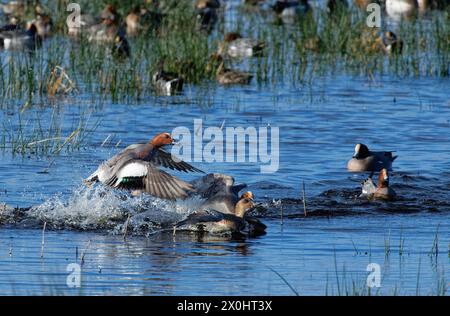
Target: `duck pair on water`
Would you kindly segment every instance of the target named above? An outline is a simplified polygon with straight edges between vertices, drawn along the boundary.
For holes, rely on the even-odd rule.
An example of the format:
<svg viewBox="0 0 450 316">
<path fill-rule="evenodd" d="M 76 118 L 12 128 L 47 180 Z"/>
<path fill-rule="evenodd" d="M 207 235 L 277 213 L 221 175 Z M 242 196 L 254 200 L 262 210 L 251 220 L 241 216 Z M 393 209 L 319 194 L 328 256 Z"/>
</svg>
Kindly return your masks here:
<svg viewBox="0 0 450 316">
<path fill-rule="evenodd" d="M 227 190 L 220 190 L 228 185 L 233 186 L 234 180 L 230 182 L 225 180 L 221 188 L 217 186 L 219 182 L 215 182 L 216 188 L 224 195 L 219 199 L 219 194 L 206 191 L 213 190 L 212 186 L 202 188 L 202 184 L 211 184 L 211 177 L 207 176 L 193 185 L 177 178 L 158 168 L 162 167 L 185 172 L 204 172 L 187 163 L 173 159 L 171 154 L 163 150 L 163 146 L 175 144 L 169 133 L 162 133 L 154 137 L 150 142 L 143 144 L 130 145 L 126 149 L 100 165 L 98 169 L 85 180 L 86 185 L 91 185 L 97 182 L 101 182 L 114 188 L 131 190 L 136 195 L 145 192 L 157 197 L 164 199 L 174 200 L 179 198 L 183 199 L 196 192 L 195 184 L 202 191 L 206 200 L 202 206 L 202 210 L 189 216 L 186 220 L 179 223 L 176 227 L 181 230 L 203 231 L 208 230 L 212 233 L 239 233 L 247 226 L 250 233 L 265 231 L 265 225 L 255 218 L 248 218 L 244 217 L 246 211 L 253 208 L 253 194 L 248 192 L 235 202 L 234 197 L 227 195 Z M 219 210 L 213 208 L 217 205 Z M 236 189 L 232 194 L 237 194 Z"/>
<path fill-rule="evenodd" d="M 370 151 L 366 145 L 362 144 L 357 144 L 355 147 L 355 152 L 352 158 L 347 162 L 347 169 L 351 172 L 372 172 L 368 179 L 363 182 L 362 187 L 362 196 L 375 199 L 392 200 L 396 195 L 395 191 L 389 187 L 389 181 L 388 170 L 391 170 L 393 161 L 398 157 L 394 156 L 392 151 Z M 380 172 L 377 186 L 374 184 L 372 179 L 374 172 Z"/>
</svg>

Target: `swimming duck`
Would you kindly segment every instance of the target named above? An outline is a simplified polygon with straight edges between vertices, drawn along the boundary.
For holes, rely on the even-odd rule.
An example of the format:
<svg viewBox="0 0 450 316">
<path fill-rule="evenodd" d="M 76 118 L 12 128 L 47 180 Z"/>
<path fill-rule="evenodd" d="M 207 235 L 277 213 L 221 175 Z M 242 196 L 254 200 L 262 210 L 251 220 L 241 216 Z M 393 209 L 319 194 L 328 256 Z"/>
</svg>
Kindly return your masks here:
<svg viewBox="0 0 450 316">
<path fill-rule="evenodd" d="M 389 187 L 389 178 L 387 169 L 383 168 L 380 172 L 378 180 L 378 184 L 376 187 L 372 180 L 373 172 L 368 179 L 363 182 L 362 187 L 362 192 L 361 196 L 367 197 L 371 199 L 392 200 L 396 195 L 395 191 Z"/>
<path fill-rule="evenodd" d="M 216 72 L 216 79 L 218 83 L 222 85 L 241 84 L 249 84 L 251 80 L 253 77 L 253 75 L 249 73 L 236 70 L 232 70 L 224 67 L 224 61 L 222 60 L 219 65 Z"/>
<path fill-rule="evenodd" d="M 348 162 L 347 167 L 348 171 L 353 172 L 379 171 L 383 168 L 391 170 L 392 166 L 392 162 L 398 157 L 392 155 L 392 151 L 382 152 L 369 151 L 368 146 L 358 143 L 355 147 L 355 152 L 352 158 Z"/>
<path fill-rule="evenodd" d="M 217 11 L 220 7 L 220 1 L 216 0 L 198 0 L 195 4 L 195 10 L 197 18 L 202 29 L 210 31 L 218 19 Z"/>
<path fill-rule="evenodd" d="M 126 58 L 130 57 L 130 48 L 129 44 L 127 40 L 123 35 L 119 34 L 115 37 L 115 41 L 113 45 L 112 52 L 113 56 L 120 58 Z"/>
<path fill-rule="evenodd" d="M 16 31 L 21 29 L 18 19 L 13 18 L 9 20 L 9 23 L 0 27 L 0 34 L 1 32 L 10 31 Z"/>
<path fill-rule="evenodd" d="M 390 31 L 387 31 L 382 38 L 382 47 L 384 51 L 388 54 L 395 53 L 401 53 L 403 48 L 403 41 L 399 40 L 396 35 L 396 34 Z"/>
<path fill-rule="evenodd" d="M 22 1 L 11 1 L 9 2 L 4 4 L 0 4 L 0 8 L 3 12 L 5 15 L 19 17 L 23 16 L 25 12 L 25 3 Z"/>
<path fill-rule="evenodd" d="M 42 40 L 40 36 L 38 35 L 36 26 L 32 23 L 28 23 L 26 30 L 15 29 L 8 31 L 4 31 L 0 33 L 0 47 L 1 47 L 7 50 L 23 50 L 32 51 L 37 47 L 41 45 Z"/>
<path fill-rule="evenodd" d="M 291 23 L 295 21 L 299 16 L 299 15 L 308 13 L 311 9 L 311 8 L 307 0 L 291 1 L 287 0 L 281 1 L 283 0 L 278 0 L 271 7 L 277 16 L 279 18 L 285 23 Z"/>
<path fill-rule="evenodd" d="M 184 220 L 176 224 L 174 230 L 184 230 L 196 232 L 207 232 L 212 234 L 227 235 L 231 234 L 242 233 L 246 227 L 246 223 L 244 219 L 244 216 L 247 211 L 254 207 L 254 203 L 252 199 L 244 198 L 238 201 L 236 205 L 234 214 L 226 214 L 213 210 L 204 210 L 192 213 Z"/>
<path fill-rule="evenodd" d="M 80 34 L 86 33 L 91 34 L 96 28 L 99 29 L 101 25 L 101 20 L 100 20 L 89 14 L 81 14 L 79 18 L 80 24 L 80 26 L 78 27 L 71 24 L 68 25 L 68 35 L 74 39 L 78 39 L 78 37 L 82 35 Z"/>
<path fill-rule="evenodd" d="M 164 61 L 160 61 L 157 66 L 152 78 L 155 89 L 157 94 L 160 95 L 170 96 L 181 92 L 183 88 L 184 81 L 182 77 L 177 74 L 172 72 L 168 72 L 164 71 Z"/>
<path fill-rule="evenodd" d="M 37 18 L 32 21 L 32 23 L 36 26 L 38 35 L 42 38 L 45 38 L 50 36 L 51 34 L 51 30 L 53 26 L 52 18 L 48 15 L 38 15 Z"/>
<path fill-rule="evenodd" d="M 418 8 L 418 4 L 417 0 L 386 0 L 386 12 L 388 16 L 396 20 L 399 20 L 405 18 L 409 18 L 416 14 Z"/>
<path fill-rule="evenodd" d="M 211 173 L 193 181 L 191 183 L 196 190 L 196 194 L 205 200 L 200 207 L 202 209 L 213 209 L 223 213 L 234 214 L 235 205 L 240 200 L 239 192 L 247 186 L 246 184 L 239 184 L 235 185 L 235 180 L 232 176 L 216 173 Z"/>
<path fill-rule="evenodd" d="M 218 53 L 221 55 L 227 55 L 234 58 L 239 58 L 250 57 L 261 54 L 265 46 L 264 42 L 248 38 L 243 38 L 242 35 L 236 32 L 232 32 L 225 34 L 223 42 L 219 44 L 219 49 Z"/>
<path fill-rule="evenodd" d="M 267 226 L 258 219 L 255 217 L 251 216 L 247 213 L 244 217 L 245 223 L 246 221 L 246 226 L 245 231 L 249 233 L 251 235 L 258 235 L 265 234 L 265 229 L 266 231 Z M 247 191 L 239 198 L 242 199 L 247 199 L 254 200 L 254 196 L 252 192 L 251 191 Z"/>
<path fill-rule="evenodd" d="M 142 6 L 140 7 L 134 7 L 129 14 L 125 17 L 126 31 L 127 36 L 137 36 L 141 32 L 146 29 L 158 29 L 158 28 L 162 22 L 163 16 L 162 14 L 156 11 L 148 9 Z"/>
<path fill-rule="evenodd" d="M 165 199 L 174 200 L 178 198 L 186 198 L 190 192 L 194 191 L 192 185 L 177 178 L 163 171 L 158 169 L 158 166 L 175 170 L 186 172 L 203 172 L 183 161 L 176 160 L 172 159 L 171 153 L 164 151 L 163 146 L 174 144 L 174 141 L 169 133 L 161 133 L 145 144 L 136 144 L 128 146 L 127 148 L 99 166 L 97 170 L 84 181 L 89 186 L 97 182 L 101 182 L 111 187 L 120 189 L 135 190 L 131 192 L 136 195 L 145 192 L 153 196 Z"/>
<path fill-rule="evenodd" d="M 110 43 L 114 42 L 118 34 L 122 35 L 121 31 L 124 32 L 119 25 L 119 21 L 120 17 L 115 8 L 111 5 L 107 5 L 100 14 L 100 18 L 103 21 L 99 24 L 94 25 L 89 28 L 90 37 L 89 35 L 89 41 L 103 43 Z"/>
</svg>

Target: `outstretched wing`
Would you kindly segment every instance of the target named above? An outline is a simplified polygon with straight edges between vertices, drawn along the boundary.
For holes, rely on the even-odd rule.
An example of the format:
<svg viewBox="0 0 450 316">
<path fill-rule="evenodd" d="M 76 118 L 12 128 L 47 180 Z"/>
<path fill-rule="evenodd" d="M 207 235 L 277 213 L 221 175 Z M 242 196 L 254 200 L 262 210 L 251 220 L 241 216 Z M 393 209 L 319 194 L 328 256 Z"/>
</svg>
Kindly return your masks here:
<svg viewBox="0 0 450 316">
<path fill-rule="evenodd" d="M 140 160 L 133 160 L 128 163 L 119 170 L 106 184 L 116 188 L 127 189 L 138 189 L 143 190 L 150 195 L 164 199 L 174 200 L 178 198 L 186 198 L 189 192 L 194 191 L 194 188 L 190 184 L 179 179 L 163 171 L 159 170 L 151 163 Z"/>
<path fill-rule="evenodd" d="M 192 185 L 156 168 L 151 164 L 147 164 L 147 175 L 143 178 L 144 188 L 146 192 L 152 195 L 165 199 L 176 200 L 174 199 L 180 198 L 185 199 L 188 195 L 188 193 L 194 191 Z"/>
<path fill-rule="evenodd" d="M 161 149 L 157 149 L 159 150 L 156 150 L 154 155 L 152 156 L 151 161 L 157 165 L 174 170 L 182 171 L 187 173 L 188 172 L 197 172 L 204 173 L 202 170 L 198 169 L 183 161 L 174 161 L 171 154 Z"/>
</svg>

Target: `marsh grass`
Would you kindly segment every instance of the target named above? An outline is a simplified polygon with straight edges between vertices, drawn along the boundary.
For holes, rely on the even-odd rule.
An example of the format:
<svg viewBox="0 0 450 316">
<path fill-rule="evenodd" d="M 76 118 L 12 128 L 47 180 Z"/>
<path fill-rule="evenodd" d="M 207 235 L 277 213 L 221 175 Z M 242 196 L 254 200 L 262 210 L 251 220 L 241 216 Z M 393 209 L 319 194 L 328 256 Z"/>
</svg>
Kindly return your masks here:
<svg viewBox="0 0 450 316">
<path fill-rule="evenodd" d="M 317 77 L 341 72 L 358 76 L 390 74 L 398 77 L 448 76 L 450 26 L 446 22 L 448 13 L 432 14 L 431 21 L 419 19 L 402 23 L 398 35 L 405 43 L 405 50 L 403 54 L 388 56 L 376 50 L 371 50 L 370 45 L 380 33 L 365 26 L 365 14 L 356 10 L 347 11 L 343 10 L 331 16 L 322 10 L 317 10 L 292 25 L 273 25 L 271 14 L 263 18 L 248 14 L 238 14 L 227 31 L 241 30 L 244 35 L 266 41 L 266 50 L 262 57 L 251 59 L 246 66 L 255 74 L 256 84 L 286 84 L 293 85 L 310 83 Z M 99 97 L 108 97 L 114 102 L 130 99 L 140 99 L 153 93 L 151 79 L 157 63 L 164 59 L 166 70 L 179 73 L 188 82 L 196 85 L 214 81 L 214 73 L 208 70 L 209 56 L 216 51 L 225 31 L 221 24 L 210 34 L 200 30 L 191 4 L 185 0 L 176 5 L 176 10 L 168 10 L 159 29 L 143 32 L 136 38 L 129 38 L 132 50 L 131 58 L 120 60 L 111 55 L 111 46 L 89 43 L 85 35 L 77 43 L 66 38 L 65 19 L 67 15 L 60 2 L 48 5 L 51 12 L 55 12 L 55 36 L 44 43 L 43 47 L 32 54 L 10 53 L 0 70 L 0 95 L 4 98 L 29 98 L 46 96 L 48 92 L 43 83 L 47 82 L 55 65 L 63 67 L 82 88 L 80 93 L 94 93 Z M 79 1 L 84 12 L 99 12 L 107 1 Z M 123 16 L 130 10 L 131 4 L 120 1 L 111 1 Z"/>
<path fill-rule="evenodd" d="M 65 149 L 68 152 L 79 149 L 88 139 L 92 132 L 94 132 L 100 121 L 90 123 L 90 113 L 80 113 L 78 117 L 72 119 L 72 124 L 68 126 L 64 124 L 65 116 L 61 114 L 54 108 L 48 118 L 39 113 L 20 113 L 2 122 L 0 133 L 0 147 L 4 152 L 8 151 L 15 155 L 24 155 L 28 154 L 41 155 L 47 155 L 58 154 Z"/>
<path fill-rule="evenodd" d="M 430 250 L 429 255 L 432 257 L 437 257 L 439 253 L 439 224 L 436 229 L 436 232 L 433 241 L 432 246 Z"/>
<path fill-rule="evenodd" d="M 380 76 L 389 75 L 396 78 L 429 76 L 440 77 L 449 77 L 450 27 L 448 20 L 448 12 L 443 11 L 424 19 L 402 22 L 397 35 L 405 42 L 403 54 L 388 55 L 369 48 L 380 32 L 365 28 L 365 13 L 357 10 L 341 11 L 331 17 L 322 10 L 316 10 L 290 26 L 275 23 L 271 12 L 256 13 L 246 10 L 239 10 L 239 14 L 233 14 L 233 21 L 227 21 L 229 14 L 221 17 L 218 24 L 209 34 L 199 28 L 192 5 L 189 1 L 165 1 L 165 6 L 161 10 L 165 15 L 162 25 L 157 29 L 150 29 L 129 40 L 131 48 L 131 58 L 118 59 L 111 53 L 112 45 L 100 45 L 88 42 L 87 36 L 82 36 L 77 42 L 68 38 L 66 20 L 68 14 L 65 1 L 45 2 L 46 9 L 52 14 L 55 34 L 33 53 L 15 52 L 2 52 L 0 71 L 0 108 L 17 112 L 20 104 L 21 115 L 17 114 L 14 123 L 7 115 L 2 115 L 0 147 L 15 154 L 40 154 L 59 153 L 62 149 L 77 150 L 95 126 L 87 126 L 86 117 L 81 114 L 72 130 L 65 129 L 52 118 L 46 124 L 44 117 L 26 117 L 28 111 L 33 112 L 37 103 L 50 104 L 57 98 L 63 98 L 68 94 L 90 96 L 92 104 L 124 102 L 128 104 L 133 103 L 152 102 L 159 105 L 182 103 L 207 108 L 216 103 L 214 92 L 216 88 L 214 66 L 211 71 L 210 55 L 216 51 L 225 32 L 239 30 L 245 35 L 267 42 L 263 56 L 244 60 L 226 60 L 234 68 L 244 68 L 255 75 L 254 84 L 260 89 L 275 92 L 284 87 L 305 88 L 310 92 L 304 95 L 311 102 L 316 99 L 323 103 L 325 96 L 314 96 L 313 89 L 318 84 L 318 79 L 339 74 L 368 77 L 371 81 Z M 154 94 L 152 79 L 157 63 L 164 59 L 164 70 L 175 72 L 184 78 L 187 84 L 184 95 L 161 99 Z M 113 3 L 123 18 L 130 11 L 132 4 L 124 1 L 94 1 L 80 0 L 82 13 L 98 14 L 107 3 Z M 62 68 L 75 88 L 58 94 L 54 88 L 54 70 L 58 67 Z M 36 116 L 43 112 L 35 111 Z"/>
<path fill-rule="evenodd" d="M 388 236 L 384 238 L 384 245 L 385 257 L 388 258 L 391 252 L 391 240 L 390 238 L 391 232 L 389 229 L 388 234 Z"/>
</svg>

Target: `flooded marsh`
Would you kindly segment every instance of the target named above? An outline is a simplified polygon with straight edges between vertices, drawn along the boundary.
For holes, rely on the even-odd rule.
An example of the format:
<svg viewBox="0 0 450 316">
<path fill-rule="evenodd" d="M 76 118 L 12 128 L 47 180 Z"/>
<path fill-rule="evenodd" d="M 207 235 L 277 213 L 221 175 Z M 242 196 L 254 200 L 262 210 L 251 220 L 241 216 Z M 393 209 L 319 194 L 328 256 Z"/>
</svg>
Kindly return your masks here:
<svg viewBox="0 0 450 316">
<path fill-rule="evenodd" d="M 112 43 L 94 42 L 89 32 L 73 37 L 69 36 L 67 1 L 41 1 L 42 10 L 52 17 L 52 33 L 33 51 L 0 49 L 0 294 L 5 295 L 448 295 L 450 256 L 450 8 L 429 9 L 409 19 L 396 20 L 386 14 L 383 5 L 381 29 L 366 26 L 367 13 L 349 1 L 348 8 L 328 13 L 326 1 L 309 1 L 312 9 L 291 22 L 278 18 L 267 1 L 260 7 L 248 6 L 237 0 L 221 1 L 216 23 L 203 26 L 192 1 L 161 1 L 155 13 L 161 13 L 161 22 L 153 18 L 135 35 L 114 36 Z M 173 226 L 198 209 L 203 200 L 198 196 L 171 201 L 144 194 L 137 197 L 125 190 L 112 189 L 101 183 L 89 188 L 82 182 L 104 162 L 132 144 L 147 142 L 155 135 L 182 127 L 204 138 L 202 159 L 186 161 L 207 173 L 228 174 L 254 194 L 255 206 L 248 214 L 267 225 L 264 235 L 234 237 L 173 231 Z M 241 127 L 279 129 L 278 167 L 275 173 L 260 173 L 263 163 L 247 160 L 252 143 L 245 137 L 242 161 L 206 161 L 207 128 L 218 131 Z M 397 157 L 389 174 L 389 185 L 397 194 L 392 201 L 361 198 L 361 184 L 371 173 L 350 173 L 346 167 L 357 143 L 367 144 L 373 151 L 393 151 Z M 218 57 L 218 48 L 229 31 L 264 42 L 263 52 L 246 58 Z M 114 5 L 123 24 L 128 13 L 145 1 L 79 1 L 81 12 L 97 18 L 108 3 Z M 184 81 L 181 91 L 162 96 L 154 80 L 158 71 L 161 77 L 177 74 Z M 227 69 L 252 75 L 249 84 L 220 85 L 217 70 L 221 64 Z M 401 50 L 387 50 L 383 37 L 390 30 L 401 42 Z M 71 263 L 80 266 L 81 283 L 79 287 L 68 284 Z M 187 183 L 206 175 L 199 173 L 177 173 L 167 170 Z M 35 6 L 27 4 L 23 23 L 35 15 Z M 2 14 L 2 25 L 8 24 L 10 16 Z M 125 38 L 129 46 L 129 56 L 123 51 Z M 195 127 L 195 120 L 202 120 L 202 129 Z"/>
</svg>

